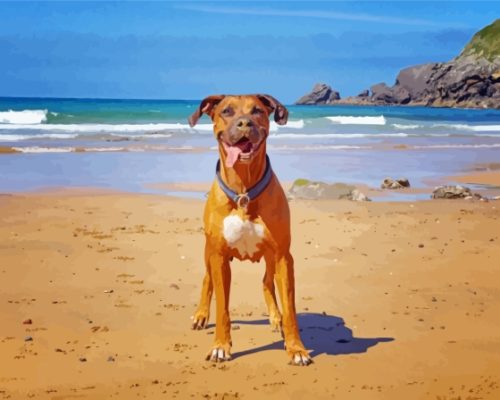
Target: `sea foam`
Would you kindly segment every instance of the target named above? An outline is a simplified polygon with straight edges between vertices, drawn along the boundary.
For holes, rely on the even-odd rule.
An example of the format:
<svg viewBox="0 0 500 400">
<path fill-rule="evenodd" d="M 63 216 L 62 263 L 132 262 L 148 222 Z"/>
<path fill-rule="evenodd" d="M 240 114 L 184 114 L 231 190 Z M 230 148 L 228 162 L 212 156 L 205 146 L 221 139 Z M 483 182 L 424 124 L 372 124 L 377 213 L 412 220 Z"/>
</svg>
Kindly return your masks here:
<svg viewBox="0 0 500 400">
<path fill-rule="evenodd" d="M 423 146 L 417 145 L 410 147 L 416 149 L 469 149 L 492 148 L 500 148 L 500 143 L 494 143 L 492 144 L 448 144 L 426 145 L 421 145 Z"/>
<path fill-rule="evenodd" d="M 304 151 L 314 151 L 337 150 L 352 150 L 369 149 L 372 147 L 368 146 L 344 145 L 316 145 L 294 146 L 290 146 L 284 145 L 280 146 L 272 145 L 267 146 L 270 150 L 274 150 L 297 151 L 297 150 Z"/>
<path fill-rule="evenodd" d="M 293 121 L 288 121 L 286 125 L 279 125 L 275 122 L 271 120 L 270 127 L 270 131 L 277 131 L 278 129 L 289 128 L 296 129 L 300 129 L 304 128 L 304 121 L 302 118 L 301 120 Z"/>
<path fill-rule="evenodd" d="M 67 153 L 72 152 L 76 149 L 72 147 L 47 147 L 33 146 L 31 147 L 13 147 L 14 150 L 24 153 Z"/>
<path fill-rule="evenodd" d="M 460 130 L 466 130 L 478 132 L 500 132 L 500 125 L 477 125 L 457 124 L 433 124 L 432 127 L 443 128 L 448 128 Z"/>
<path fill-rule="evenodd" d="M 386 125 L 386 118 L 382 115 L 380 116 L 329 116 L 325 118 L 332 122 L 340 124 L 359 125 Z"/>
<path fill-rule="evenodd" d="M 155 132 L 176 131 L 192 133 L 211 133 L 213 130 L 213 124 L 199 124 L 192 128 L 188 124 L 174 123 L 160 123 L 138 124 L 47 124 L 35 123 L 31 124 L 25 123 L 0 123 L 0 130 L 49 131 L 88 133 L 140 133 Z M 272 121 L 270 125 L 270 130 L 273 131 L 284 128 L 300 129 L 304 127 L 304 120 L 289 121 L 286 126 L 281 126 Z M 26 134 L 18 140 L 27 139 Z M 0 140 L 7 136 L 9 135 L 0 135 Z M 35 137 L 43 137 L 41 134 Z M 155 135 L 151 135 L 147 137 L 152 137 Z"/>
<path fill-rule="evenodd" d="M 50 134 L 28 135 L 4 134 L 0 134 L 0 142 L 13 142 L 32 139 L 73 139 L 77 137 L 77 134 Z"/>
<path fill-rule="evenodd" d="M 0 124 L 0 130 L 28 130 L 51 131 L 77 132 L 82 133 L 116 132 L 150 132 L 170 130 L 201 131 L 212 131 L 212 124 L 198 124 L 195 128 L 191 128 L 188 124 L 174 123 L 160 123 L 138 124 L 52 124 L 28 124 L 23 123 L 19 124 Z"/>
<path fill-rule="evenodd" d="M 338 139 L 361 138 L 379 138 L 402 137 L 407 137 L 412 135 L 406 133 L 400 132 L 402 133 L 324 133 L 318 134 L 296 133 L 289 133 L 273 134 L 268 137 L 271 139 Z"/>
<path fill-rule="evenodd" d="M 423 127 L 422 125 L 414 124 L 399 124 L 393 123 L 392 126 L 397 129 L 417 129 Z"/>
</svg>

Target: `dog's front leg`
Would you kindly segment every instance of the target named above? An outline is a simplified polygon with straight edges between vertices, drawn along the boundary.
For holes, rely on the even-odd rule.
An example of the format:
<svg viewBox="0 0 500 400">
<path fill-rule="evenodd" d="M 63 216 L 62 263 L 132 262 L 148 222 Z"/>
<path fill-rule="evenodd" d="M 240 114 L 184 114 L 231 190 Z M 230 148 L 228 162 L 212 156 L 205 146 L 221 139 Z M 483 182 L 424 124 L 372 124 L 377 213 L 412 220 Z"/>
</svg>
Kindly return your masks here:
<svg viewBox="0 0 500 400">
<path fill-rule="evenodd" d="M 276 265 L 276 280 L 282 304 L 283 318 L 282 323 L 286 350 L 291 359 L 291 363 L 295 365 L 309 365 L 312 361 L 301 340 L 299 333 L 296 315 L 295 300 L 294 272 L 293 267 L 293 257 L 288 253 L 278 258 Z"/>
<path fill-rule="evenodd" d="M 268 308 L 269 316 L 269 320 L 271 328 L 274 332 L 278 332 L 282 333 L 282 318 L 277 304 L 275 292 L 274 278 L 275 274 L 275 263 L 274 254 L 265 256 L 266 264 L 266 271 L 263 280 L 263 289 L 265 301 Z"/>
<path fill-rule="evenodd" d="M 231 271 L 228 257 L 219 252 L 215 252 L 208 255 L 208 265 L 209 271 L 215 291 L 216 301 L 216 320 L 215 339 L 214 344 L 207 356 L 207 360 L 218 362 L 227 361 L 231 359 L 231 338 L 230 334 L 231 326 L 229 312 L 229 302 L 231 278 Z"/>
<path fill-rule="evenodd" d="M 196 330 L 200 330 L 206 328 L 209 319 L 210 311 L 210 306 L 213 289 L 213 285 L 209 271 L 207 270 L 203 282 L 202 287 L 199 306 L 195 313 L 192 317 L 192 329 Z"/>
<path fill-rule="evenodd" d="M 205 260 L 206 272 L 203 281 L 199 305 L 195 313 L 192 318 L 192 329 L 197 330 L 203 329 L 207 326 L 209 318 L 210 310 L 210 306 L 213 290 L 213 284 L 211 275 L 210 270 L 210 259 L 211 249 L 208 243 L 205 246 Z"/>
</svg>

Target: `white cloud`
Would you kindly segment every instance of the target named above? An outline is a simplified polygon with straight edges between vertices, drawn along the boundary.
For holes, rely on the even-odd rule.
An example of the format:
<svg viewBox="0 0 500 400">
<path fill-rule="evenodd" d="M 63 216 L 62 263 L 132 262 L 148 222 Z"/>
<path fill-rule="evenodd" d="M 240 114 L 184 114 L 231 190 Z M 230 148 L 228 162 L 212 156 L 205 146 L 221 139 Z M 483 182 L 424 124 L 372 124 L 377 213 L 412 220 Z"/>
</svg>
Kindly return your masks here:
<svg viewBox="0 0 500 400">
<path fill-rule="evenodd" d="M 427 20 L 418 19 L 376 15 L 359 13 L 354 13 L 338 12 L 318 10 L 282 10 L 261 8 L 263 9 L 219 6 L 216 7 L 198 4 L 184 4 L 175 8 L 199 12 L 219 14 L 248 15 L 267 16 L 290 17 L 315 18 L 352 21 L 365 22 L 370 22 L 390 24 L 429 26 L 438 26 L 442 27 L 442 23 L 439 23 Z"/>
</svg>

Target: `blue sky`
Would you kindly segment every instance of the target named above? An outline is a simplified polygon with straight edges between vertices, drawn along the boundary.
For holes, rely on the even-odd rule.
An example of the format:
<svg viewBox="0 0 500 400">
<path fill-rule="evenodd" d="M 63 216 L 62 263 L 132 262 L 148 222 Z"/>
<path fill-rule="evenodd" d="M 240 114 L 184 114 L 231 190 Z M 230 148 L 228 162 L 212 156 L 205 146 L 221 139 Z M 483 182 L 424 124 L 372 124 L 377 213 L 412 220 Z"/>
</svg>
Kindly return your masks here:
<svg viewBox="0 0 500 400">
<path fill-rule="evenodd" d="M 374 84 L 383 81 L 392 84 L 399 70 L 406 66 L 434 61 L 446 61 L 457 55 L 475 32 L 499 16 L 500 7 L 498 2 L 435 1 L 363 2 L 346 1 L 300 2 L 281 1 L 277 2 L 186 2 L 18 2 L 0 2 L 0 96 L 143 98 L 166 98 L 199 99 L 213 93 L 267 92 L 290 104 L 310 89 L 317 82 L 327 82 L 340 92 L 343 97 L 356 94 Z"/>
</svg>

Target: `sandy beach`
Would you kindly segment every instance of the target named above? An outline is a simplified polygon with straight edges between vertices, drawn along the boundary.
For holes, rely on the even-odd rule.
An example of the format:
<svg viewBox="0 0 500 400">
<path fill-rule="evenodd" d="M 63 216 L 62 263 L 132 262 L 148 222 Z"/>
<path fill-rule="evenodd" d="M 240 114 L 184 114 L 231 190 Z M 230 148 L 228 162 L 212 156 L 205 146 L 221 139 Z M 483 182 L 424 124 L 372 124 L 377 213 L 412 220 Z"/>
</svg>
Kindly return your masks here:
<svg viewBox="0 0 500 400">
<path fill-rule="evenodd" d="M 0 357 L 0 400 L 152 399 L 197 400 L 500 400 L 500 18 L 492 1 L 344 1 L 245 2 L 187 1 L 0 1 Z M 271 286 L 273 274 L 287 340 L 287 355 Z M 257 259 L 263 253 L 270 264 L 265 281 L 265 262 L 240 262 L 236 258 Z M 219 323 L 215 328 L 215 293 L 218 297 Z M 214 294 L 207 326 L 207 298 Z M 206 257 L 211 273 L 204 282 Z"/>
<path fill-rule="evenodd" d="M 217 399 L 245 398 L 300 399 L 497 399 L 500 395 L 500 290 L 499 202 L 438 201 L 357 203 L 345 201 L 292 201 L 292 252 L 296 261 L 297 305 L 303 340 L 314 358 L 314 364 L 303 368 L 289 366 L 279 334 L 272 332 L 267 322 L 261 284 L 264 265 L 234 262 L 231 301 L 234 358 L 230 363 L 212 364 L 203 360 L 213 338 L 213 325 L 202 331 L 190 331 L 190 318 L 197 303 L 203 272 L 202 200 L 100 191 L 86 189 L 0 195 L 0 237 L 1 243 L 0 284 L 0 399 L 144 398 Z"/>
</svg>

